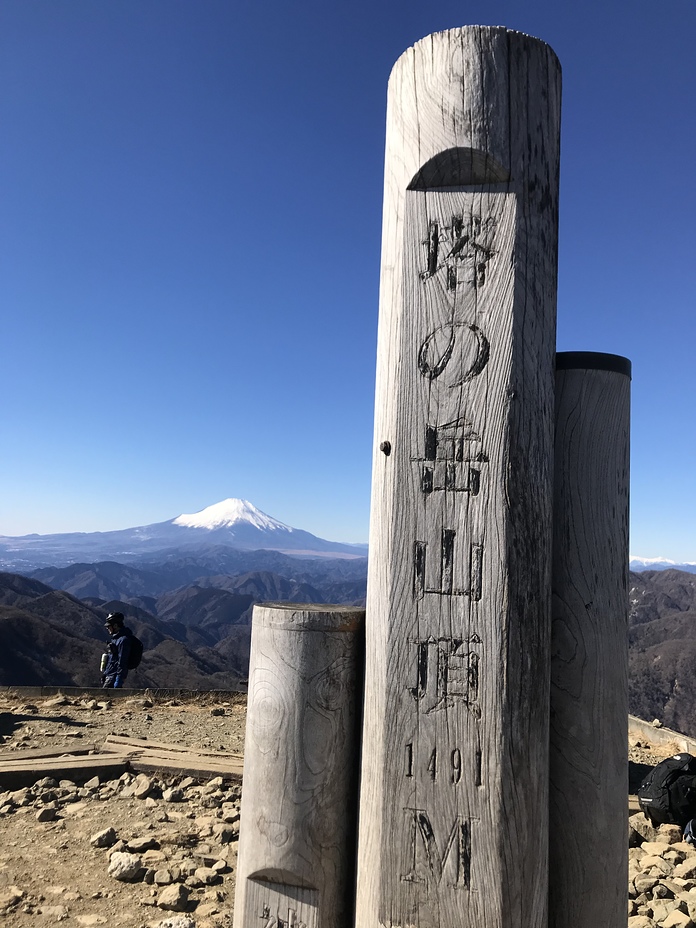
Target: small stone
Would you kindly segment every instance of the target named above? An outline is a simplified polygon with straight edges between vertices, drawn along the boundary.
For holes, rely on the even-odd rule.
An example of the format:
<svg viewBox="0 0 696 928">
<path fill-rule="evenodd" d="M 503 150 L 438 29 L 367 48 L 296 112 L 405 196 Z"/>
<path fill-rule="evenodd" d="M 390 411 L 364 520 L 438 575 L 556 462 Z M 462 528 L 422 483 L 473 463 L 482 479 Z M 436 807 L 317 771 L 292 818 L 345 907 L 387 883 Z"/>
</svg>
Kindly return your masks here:
<svg viewBox="0 0 696 928">
<path fill-rule="evenodd" d="M 146 851 L 159 849 L 159 842 L 152 837 L 142 838 L 135 837 L 128 840 L 128 847 L 131 852 L 140 854 Z"/>
<path fill-rule="evenodd" d="M 132 785 L 132 794 L 139 799 L 145 799 L 151 791 L 153 787 L 153 783 L 151 779 L 144 774 L 140 774 L 135 780 Z"/>
<path fill-rule="evenodd" d="M 157 905 L 163 909 L 175 911 L 183 911 L 188 903 L 188 899 L 190 894 L 188 889 L 181 884 L 177 883 L 163 889 L 158 898 Z"/>
<path fill-rule="evenodd" d="M 642 846 L 642 850 L 649 856 L 660 856 L 670 849 L 669 844 L 659 841 L 645 841 Z"/>
<path fill-rule="evenodd" d="M 661 881 L 653 887 L 652 893 L 654 899 L 669 899 L 674 898 L 674 893 L 665 883 Z"/>
<path fill-rule="evenodd" d="M 58 786 L 58 782 L 54 779 L 50 777 L 46 777 L 34 783 L 34 789 L 53 789 Z"/>
<path fill-rule="evenodd" d="M 94 777 L 87 781 L 84 785 L 85 788 L 91 790 L 98 789 L 100 786 L 100 781 L 98 776 L 94 776 Z"/>
<path fill-rule="evenodd" d="M 142 867 L 142 862 L 140 857 L 134 854 L 122 852 L 116 852 L 111 855 L 108 870 L 108 874 L 118 881 L 134 881 L 141 875 Z"/>
<path fill-rule="evenodd" d="M 650 822 L 642 812 L 638 812 L 629 817 L 629 823 L 630 827 L 639 833 L 644 840 L 651 841 L 657 840 L 659 836 L 659 832 Z"/>
<path fill-rule="evenodd" d="M 154 884 L 164 886 L 172 884 L 174 880 L 172 872 L 168 869 L 161 869 L 154 872 Z"/>
<path fill-rule="evenodd" d="M 628 928 L 654 928 L 655 922 L 650 918 L 645 915 L 637 915 L 629 917 L 627 922 Z"/>
<path fill-rule="evenodd" d="M 185 876 L 189 876 L 195 873 L 198 865 L 192 858 L 186 858 L 179 862 L 179 866 L 181 873 Z"/>
<path fill-rule="evenodd" d="M 200 867 L 196 869 L 194 876 L 200 880 L 203 885 L 212 885 L 216 883 L 221 882 L 221 878 L 218 872 L 211 867 Z"/>
<path fill-rule="evenodd" d="M 46 700 L 45 700 L 43 704 L 44 708 L 58 707 L 72 704 L 72 701 L 62 694 L 58 694 Z"/>
<path fill-rule="evenodd" d="M 15 905 L 23 899 L 26 892 L 13 885 L 0 893 L 0 909 L 8 908 Z"/>
<path fill-rule="evenodd" d="M 674 844 L 682 841 L 682 830 L 678 825 L 670 824 L 661 824 L 658 829 L 659 836 L 659 840 L 664 841 L 669 844 Z"/>
<path fill-rule="evenodd" d="M 151 866 L 159 863 L 167 858 L 164 852 L 158 849 L 148 849 L 142 854 L 143 864 L 146 865 Z"/>
<path fill-rule="evenodd" d="M 222 812 L 222 820 L 227 823 L 231 824 L 240 820 L 240 812 L 235 806 L 229 803 L 223 803 Z"/>
<path fill-rule="evenodd" d="M 646 873 L 656 872 L 664 876 L 668 876 L 672 874 L 674 868 L 672 866 L 669 862 L 658 856 L 645 856 L 640 862 L 641 870 Z"/>
<path fill-rule="evenodd" d="M 694 928 L 694 923 L 691 917 L 687 914 L 676 908 L 661 921 L 662 928 Z"/>
<path fill-rule="evenodd" d="M 225 712 L 224 708 L 220 707 L 215 707 L 210 710 L 211 717 L 212 716 L 224 716 Z"/>
<path fill-rule="evenodd" d="M 680 904 L 677 900 L 653 900 L 652 907 L 652 916 L 653 920 L 661 923 L 674 911 L 679 908 Z"/>
<path fill-rule="evenodd" d="M 91 845 L 98 848 L 105 848 L 112 847 L 118 840 L 116 831 L 113 826 L 91 835 L 90 842 Z"/>
<path fill-rule="evenodd" d="M 61 921 L 68 918 L 69 912 L 66 906 L 59 905 L 55 906 L 43 906 L 38 910 L 41 915 Z"/>
<path fill-rule="evenodd" d="M 675 877 L 687 879 L 693 878 L 696 874 L 696 858 L 689 858 L 675 867 L 672 875 Z"/>
<path fill-rule="evenodd" d="M 213 826 L 213 832 L 221 844 L 228 844 L 232 842 L 238 833 L 238 826 L 236 829 L 233 825 L 225 824 Z"/>
<path fill-rule="evenodd" d="M 49 805 L 45 806 L 36 813 L 36 820 L 39 822 L 50 822 L 55 820 L 57 816 L 57 809 Z"/>
<path fill-rule="evenodd" d="M 655 876 L 644 875 L 642 874 L 635 877 L 634 884 L 636 891 L 639 895 L 645 893 L 650 892 L 655 885 L 659 882 L 659 878 Z"/>
</svg>

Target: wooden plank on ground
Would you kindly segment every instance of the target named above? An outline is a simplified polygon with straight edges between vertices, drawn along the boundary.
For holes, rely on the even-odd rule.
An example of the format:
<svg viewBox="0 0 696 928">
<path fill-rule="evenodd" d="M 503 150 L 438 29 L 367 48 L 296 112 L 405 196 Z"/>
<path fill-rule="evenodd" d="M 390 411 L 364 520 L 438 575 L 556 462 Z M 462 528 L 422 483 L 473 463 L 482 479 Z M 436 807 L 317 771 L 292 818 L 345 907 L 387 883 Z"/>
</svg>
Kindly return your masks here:
<svg viewBox="0 0 696 928">
<path fill-rule="evenodd" d="M 241 779 L 243 770 L 243 755 L 237 754 L 200 750 L 182 745 L 169 744 L 115 735 L 109 735 L 103 745 L 103 752 L 120 754 L 128 758 L 131 769 L 143 772 L 153 772 L 164 770 L 173 773 L 201 778 L 219 776 Z"/>
<path fill-rule="evenodd" d="M 118 751 L 122 748 L 131 749 L 163 750 L 169 753 L 194 754 L 199 756 L 225 759 L 232 758 L 242 761 L 244 755 L 236 753 L 215 751 L 178 744 L 157 742 L 147 739 L 133 738 L 125 736 L 109 734 L 102 747 L 102 751 L 109 752 Z"/>
<path fill-rule="evenodd" d="M 82 743 L 72 744 L 67 744 L 55 745 L 49 748 L 26 749 L 19 751 L 14 751 L 0 752 L 0 766 L 4 761 L 23 760 L 41 758 L 73 756 L 87 755 L 91 752 L 95 752 L 99 751 L 99 746 L 93 743 Z"/>
<path fill-rule="evenodd" d="M 156 772 L 165 770 L 173 774 L 189 776 L 199 778 L 206 778 L 219 776 L 229 779 L 241 780 L 243 772 L 243 763 L 235 758 L 230 757 L 229 761 L 225 763 L 195 754 L 143 752 L 137 756 L 133 755 L 128 758 L 129 768 L 139 772 Z"/>
<path fill-rule="evenodd" d="M 46 776 L 62 779 L 81 781 L 98 775 L 102 779 L 110 779 L 118 777 L 129 768 L 128 759 L 117 755 L 90 755 L 86 756 L 60 756 L 30 759 L 4 760 L 0 763 L 0 788 L 6 790 L 30 785 Z"/>
</svg>

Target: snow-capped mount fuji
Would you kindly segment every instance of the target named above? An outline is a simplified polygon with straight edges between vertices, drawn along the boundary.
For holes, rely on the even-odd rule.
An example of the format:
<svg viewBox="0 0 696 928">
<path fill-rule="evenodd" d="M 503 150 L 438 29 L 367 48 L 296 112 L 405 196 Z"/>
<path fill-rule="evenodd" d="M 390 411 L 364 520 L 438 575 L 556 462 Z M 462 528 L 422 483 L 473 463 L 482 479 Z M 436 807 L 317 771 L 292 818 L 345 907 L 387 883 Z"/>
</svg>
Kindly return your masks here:
<svg viewBox="0 0 696 928">
<path fill-rule="evenodd" d="M 183 514 L 171 520 L 172 524 L 195 528 L 203 528 L 211 530 L 226 527 L 231 528 L 236 525 L 248 524 L 262 531 L 271 531 L 280 530 L 294 532 L 293 528 L 267 515 L 245 500 L 233 498 L 229 498 L 193 514 Z"/>
<path fill-rule="evenodd" d="M 285 524 L 264 513 L 246 500 L 229 498 L 192 514 L 183 514 L 165 522 L 109 532 L 75 533 L 10 537 L 0 536 L 0 570 L 24 571 L 47 566 L 64 566 L 76 563 L 109 560 L 127 563 L 145 554 L 152 554 L 174 549 L 181 551 L 203 545 L 218 545 L 247 550 L 272 550 L 299 556 L 346 557 L 366 557 L 367 545 L 331 542 Z"/>
</svg>

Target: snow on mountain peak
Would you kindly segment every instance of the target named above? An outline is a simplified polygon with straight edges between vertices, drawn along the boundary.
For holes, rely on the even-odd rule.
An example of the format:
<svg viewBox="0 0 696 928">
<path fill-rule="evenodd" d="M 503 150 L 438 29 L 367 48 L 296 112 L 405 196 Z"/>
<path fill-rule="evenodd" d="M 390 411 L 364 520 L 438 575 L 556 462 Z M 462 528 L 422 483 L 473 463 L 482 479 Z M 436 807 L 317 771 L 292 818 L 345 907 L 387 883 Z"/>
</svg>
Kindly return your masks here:
<svg viewBox="0 0 696 928">
<path fill-rule="evenodd" d="M 233 526 L 240 523 L 247 523 L 260 530 L 277 530 L 294 531 L 291 527 L 280 522 L 260 511 L 248 501 L 235 498 L 228 498 L 193 514 L 183 514 L 172 520 L 172 524 L 180 526 L 196 528 L 214 529 Z"/>
</svg>

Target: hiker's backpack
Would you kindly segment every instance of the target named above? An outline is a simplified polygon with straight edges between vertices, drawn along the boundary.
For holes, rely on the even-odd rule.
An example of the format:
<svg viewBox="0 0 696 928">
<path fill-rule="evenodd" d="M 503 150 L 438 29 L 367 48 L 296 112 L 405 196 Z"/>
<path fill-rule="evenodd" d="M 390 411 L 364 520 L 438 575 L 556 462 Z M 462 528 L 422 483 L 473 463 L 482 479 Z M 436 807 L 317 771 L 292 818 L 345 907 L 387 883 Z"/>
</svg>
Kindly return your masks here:
<svg viewBox="0 0 696 928">
<path fill-rule="evenodd" d="M 130 636 L 130 648 L 128 656 L 128 669 L 131 670 L 136 669 L 139 665 L 142 658 L 144 647 L 140 639 L 133 635 Z"/>
<path fill-rule="evenodd" d="M 638 791 L 639 807 L 655 826 L 663 823 L 676 824 L 682 827 L 692 818 L 696 816 L 696 758 L 685 752 L 673 756 L 657 764 L 643 780 Z"/>
</svg>

